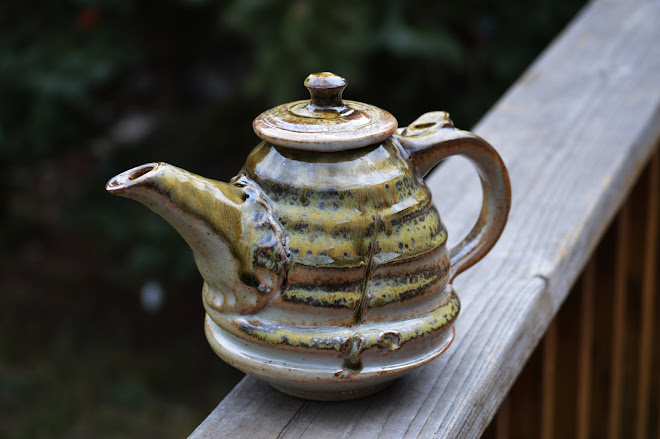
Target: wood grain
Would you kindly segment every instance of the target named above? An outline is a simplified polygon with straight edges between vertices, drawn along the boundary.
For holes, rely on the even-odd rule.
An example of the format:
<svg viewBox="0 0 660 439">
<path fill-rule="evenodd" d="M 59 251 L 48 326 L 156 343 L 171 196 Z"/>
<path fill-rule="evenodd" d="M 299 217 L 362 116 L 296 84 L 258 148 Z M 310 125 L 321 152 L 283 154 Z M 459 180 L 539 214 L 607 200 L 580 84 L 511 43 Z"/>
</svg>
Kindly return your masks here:
<svg viewBox="0 0 660 439">
<path fill-rule="evenodd" d="M 498 244 L 484 260 L 457 278 L 454 284 L 464 306 L 456 324 L 456 339 L 448 351 L 439 358 L 402 379 L 382 393 L 356 401 L 329 403 L 309 402 L 286 396 L 253 378 L 245 378 L 192 434 L 192 438 L 384 438 L 449 437 L 473 438 L 481 435 L 566 295 L 654 149 L 660 130 L 660 25 L 660 1 L 637 1 L 621 2 L 597 1 L 590 3 L 473 130 L 497 148 L 509 169 L 513 190 L 513 205 L 508 225 Z M 480 203 L 480 189 L 477 178 L 466 162 L 451 159 L 427 180 L 453 243 L 458 242 L 474 223 Z"/>
</svg>

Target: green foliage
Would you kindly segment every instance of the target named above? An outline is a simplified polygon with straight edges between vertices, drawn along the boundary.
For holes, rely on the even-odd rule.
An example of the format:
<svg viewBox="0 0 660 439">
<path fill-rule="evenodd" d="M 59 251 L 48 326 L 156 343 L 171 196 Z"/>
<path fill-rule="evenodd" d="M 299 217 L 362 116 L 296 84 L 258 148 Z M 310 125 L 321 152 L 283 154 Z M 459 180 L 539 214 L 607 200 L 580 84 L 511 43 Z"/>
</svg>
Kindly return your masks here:
<svg viewBox="0 0 660 439">
<path fill-rule="evenodd" d="M 268 0 L 232 1 L 222 15 L 222 24 L 250 42 L 252 64 L 242 85 L 245 97 L 264 96 L 269 106 L 305 97 L 300 87 L 301 78 L 314 71 L 334 71 L 350 79 L 346 94 L 390 109 L 403 124 L 410 122 L 424 109 L 448 108 L 460 126 L 468 127 L 476 122 L 480 116 L 522 72 L 535 56 L 572 16 L 583 2 L 579 0 L 556 2 L 538 0 L 530 2 L 508 1 L 427 2 L 422 0 L 369 2 L 342 0 L 327 2 Z"/>
<path fill-rule="evenodd" d="M 122 0 L 7 0 L 0 3 L 0 175 L 4 198 L 0 209 L 0 437 L 182 436 L 201 420 L 232 384 L 201 336 L 200 280 L 187 245 L 168 224 L 139 204 L 107 195 L 102 187 L 112 175 L 148 161 L 166 161 L 211 178 L 227 180 L 239 170 L 256 140 L 249 122 L 270 106 L 307 97 L 301 82 L 311 72 L 332 71 L 349 78 L 345 97 L 387 108 L 405 125 L 427 110 L 449 110 L 457 126 L 469 129 L 574 15 L 584 0 L 471 0 L 460 2 L 334 0 L 330 2 L 269 0 L 149 0 L 134 2 Z M 138 289 L 150 279 L 160 281 L 167 293 L 163 309 L 149 316 L 139 306 Z M 199 409 L 195 414 L 176 408 L 178 404 Z M 179 423 L 176 412 L 185 413 Z"/>
<path fill-rule="evenodd" d="M 253 43 L 255 66 L 250 73 L 245 85 L 247 93 L 255 95 L 266 94 L 270 104 L 282 103 L 296 97 L 299 93 L 299 80 L 311 72 L 327 70 L 341 73 L 357 85 L 375 79 L 364 73 L 375 70 L 368 65 L 376 62 L 373 55 L 383 52 L 406 57 L 415 57 L 427 60 L 440 60 L 454 67 L 460 65 L 465 55 L 465 49 L 455 34 L 449 31 L 442 20 L 430 20 L 421 2 L 410 2 L 406 4 L 400 1 L 372 2 L 357 2 L 350 0 L 341 0 L 329 2 L 287 1 L 279 0 L 255 1 L 234 1 L 223 15 L 223 23 L 243 36 Z"/>
<path fill-rule="evenodd" d="M 0 161 L 20 164 L 50 156 L 77 147 L 76 143 L 92 133 L 95 123 L 93 112 L 98 104 L 95 89 L 109 82 L 127 60 L 130 46 L 125 38 L 106 25 L 99 25 L 93 30 L 87 28 L 81 17 L 76 24 L 76 8 L 56 5 L 55 2 L 43 2 L 42 14 L 34 14 L 33 8 L 20 4 L 3 4 L 0 23 L 4 31 L 0 34 L 0 93 L 3 97 L 0 103 Z M 91 14 L 87 21 L 95 20 Z"/>
</svg>

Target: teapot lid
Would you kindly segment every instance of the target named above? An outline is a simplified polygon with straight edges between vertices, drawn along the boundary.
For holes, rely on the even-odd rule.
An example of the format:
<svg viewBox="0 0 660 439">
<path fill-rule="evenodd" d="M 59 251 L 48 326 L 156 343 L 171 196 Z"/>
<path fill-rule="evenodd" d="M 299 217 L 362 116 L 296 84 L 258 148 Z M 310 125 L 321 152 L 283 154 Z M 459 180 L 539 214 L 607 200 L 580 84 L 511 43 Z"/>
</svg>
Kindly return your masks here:
<svg viewBox="0 0 660 439">
<path fill-rule="evenodd" d="M 275 107 L 259 115 L 253 122 L 254 131 L 262 139 L 272 144 L 296 149 L 331 152 L 352 149 L 380 142 L 390 137 L 397 128 L 397 121 L 390 113 L 375 106 L 353 101 L 342 100 L 342 93 L 347 84 L 346 78 L 327 72 L 310 74 L 303 83 L 309 91 L 312 99 L 292 102 Z"/>
</svg>

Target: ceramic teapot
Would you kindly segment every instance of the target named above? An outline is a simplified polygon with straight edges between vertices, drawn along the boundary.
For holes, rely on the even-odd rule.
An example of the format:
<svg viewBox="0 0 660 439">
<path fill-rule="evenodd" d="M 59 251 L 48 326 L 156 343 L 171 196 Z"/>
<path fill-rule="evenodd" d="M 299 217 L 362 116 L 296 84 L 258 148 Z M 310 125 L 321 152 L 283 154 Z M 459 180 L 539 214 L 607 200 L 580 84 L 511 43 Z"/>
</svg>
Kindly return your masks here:
<svg viewBox="0 0 660 439">
<path fill-rule="evenodd" d="M 454 128 L 447 112 L 427 112 L 408 127 L 397 129 L 397 121 L 390 113 L 371 105 L 341 99 L 347 80 L 331 73 L 317 73 L 304 80 L 312 99 L 285 104 L 262 113 L 253 122 L 254 131 L 262 140 L 251 152 L 242 171 L 228 183 L 210 180 L 164 163 L 148 163 L 115 176 L 105 186 L 110 193 L 138 200 L 167 220 L 189 244 L 204 282 L 205 334 L 214 351 L 230 365 L 265 380 L 285 393 L 309 399 L 326 400 L 357 398 L 380 390 L 400 376 L 444 353 L 454 338 L 453 324 L 461 306 L 450 281 L 485 255 L 497 241 L 505 225 L 510 205 L 510 183 L 504 164 L 495 150 L 479 136 Z M 477 169 L 483 188 L 483 205 L 476 224 L 466 238 L 451 250 L 446 247 L 447 233 L 422 177 L 441 160 L 455 154 L 466 156 Z"/>
</svg>

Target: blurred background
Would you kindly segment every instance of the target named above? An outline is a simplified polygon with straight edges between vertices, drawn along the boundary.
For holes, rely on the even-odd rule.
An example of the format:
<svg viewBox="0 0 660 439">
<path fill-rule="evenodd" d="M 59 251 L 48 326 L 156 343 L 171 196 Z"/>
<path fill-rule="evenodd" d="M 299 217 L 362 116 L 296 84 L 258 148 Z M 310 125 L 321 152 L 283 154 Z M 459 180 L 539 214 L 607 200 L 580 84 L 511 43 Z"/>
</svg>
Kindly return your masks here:
<svg viewBox="0 0 660 439">
<path fill-rule="evenodd" d="M 253 117 L 275 105 L 308 97 L 302 82 L 310 72 L 333 71 L 349 79 L 345 98 L 371 103 L 391 111 L 403 127 L 428 110 L 448 110 L 457 126 L 469 130 L 578 11 L 584 0 L 474 0 L 457 2 L 336 0 L 325 2 L 268 0 L 158 0 L 135 2 L 116 0 L 5 0 L 0 3 L 0 243 L 0 437 L 13 438 L 151 438 L 187 437 L 243 375 L 218 359 L 207 344 L 202 330 L 201 280 L 188 247 L 168 224 L 140 204 L 105 194 L 104 183 L 115 174 L 148 161 L 166 161 L 205 176 L 226 181 L 239 171 L 248 153 L 259 142 L 251 127 Z"/>
</svg>

